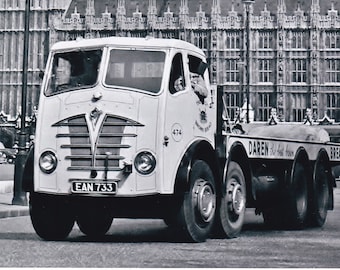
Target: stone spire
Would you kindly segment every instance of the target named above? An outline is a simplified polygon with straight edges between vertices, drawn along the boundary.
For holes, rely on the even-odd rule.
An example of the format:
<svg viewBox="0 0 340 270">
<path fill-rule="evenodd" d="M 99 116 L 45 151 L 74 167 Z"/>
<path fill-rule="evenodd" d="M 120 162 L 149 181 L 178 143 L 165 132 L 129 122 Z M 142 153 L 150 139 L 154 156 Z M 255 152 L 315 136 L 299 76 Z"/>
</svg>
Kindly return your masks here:
<svg viewBox="0 0 340 270">
<path fill-rule="evenodd" d="M 188 0 L 181 0 L 180 10 L 179 14 L 182 15 L 187 15 L 185 16 L 189 15 L 189 13 Z"/>
<path fill-rule="evenodd" d="M 118 0 L 117 10 L 116 13 L 116 17 L 117 29 L 120 30 L 121 30 L 124 24 L 126 19 L 126 15 L 125 0 Z"/>
<path fill-rule="evenodd" d="M 152 17 L 157 16 L 157 11 L 156 0 L 149 0 L 148 13 L 148 17 Z"/>
<path fill-rule="evenodd" d="M 68 10 L 69 6 L 70 7 L 72 0 L 49 0 L 51 1 L 46 1 L 48 2 L 47 4 L 49 9 L 64 10 Z M 19 0 L 18 2 L 20 2 Z"/>
<path fill-rule="evenodd" d="M 95 16 L 94 0 L 87 0 L 86 15 L 89 16 Z"/>
<path fill-rule="evenodd" d="M 186 23 L 188 19 L 189 15 L 188 0 L 181 0 L 181 2 L 179 14 L 179 22 L 181 27 L 185 27 Z"/>
<path fill-rule="evenodd" d="M 298 0 L 297 3 L 297 8 L 294 12 L 295 17 L 296 16 L 300 16 L 301 18 L 304 14 L 304 12 L 301 8 L 301 5 L 300 0 Z"/>
<path fill-rule="evenodd" d="M 278 23 L 279 27 L 283 27 L 286 14 L 286 7 L 285 0 L 278 0 L 277 7 L 277 11 Z"/>
<path fill-rule="evenodd" d="M 310 13 L 311 19 L 311 23 L 313 27 L 318 27 L 319 20 L 320 14 L 320 7 L 319 0 L 312 0 Z"/>
<path fill-rule="evenodd" d="M 147 17 L 147 22 L 149 33 L 149 35 L 152 35 L 153 30 L 156 25 L 157 17 L 157 11 L 156 0 L 149 0 L 149 3 Z"/>
<path fill-rule="evenodd" d="M 270 18 L 270 12 L 267 7 L 267 0 L 265 0 L 264 4 L 264 8 L 262 12 L 261 10 L 261 16 L 266 18 Z"/>
<path fill-rule="evenodd" d="M 213 0 L 211 14 L 217 16 L 215 15 L 220 15 L 221 13 L 220 0 Z"/>
<path fill-rule="evenodd" d="M 125 17 L 126 15 L 125 0 L 118 0 L 117 13 L 116 11 L 117 18 L 120 17 Z"/>
<path fill-rule="evenodd" d="M 316 14 L 314 13 L 320 13 L 320 0 L 312 0 L 311 9 L 311 13 L 314 14 L 312 13 Z"/>
<path fill-rule="evenodd" d="M 212 25 L 215 29 L 218 25 L 220 20 L 221 13 L 220 0 L 213 0 L 211 11 L 211 15 Z"/>
<path fill-rule="evenodd" d="M 111 18 L 111 14 L 108 9 L 108 3 L 106 3 L 105 7 L 105 11 L 106 12 L 102 13 L 102 17 L 103 21 L 107 24 L 108 22 Z"/>
<path fill-rule="evenodd" d="M 94 0 L 87 0 L 86 14 L 85 16 L 86 32 L 85 36 L 86 38 L 90 38 L 92 37 L 91 28 L 92 28 L 95 15 Z"/>
<path fill-rule="evenodd" d="M 235 12 L 235 5 L 234 0 L 232 0 L 231 10 L 229 11 L 228 12 L 228 16 L 231 17 L 237 18 L 238 15 L 236 10 Z"/>
<path fill-rule="evenodd" d="M 286 7 L 285 0 L 278 0 L 277 8 L 278 10 L 278 14 L 285 14 L 286 12 Z"/>
<path fill-rule="evenodd" d="M 331 9 L 327 11 L 328 16 L 330 16 L 334 18 L 338 16 L 338 12 L 339 11 L 335 10 L 334 1 L 332 1 L 331 4 Z"/>
<path fill-rule="evenodd" d="M 80 21 L 80 14 L 77 9 L 77 2 L 74 7 L 74 10 L 72 14 L 71 15 L 72 22 L 74 22 L 74 23 L 78 21 L 79 19 Z"/>
</svg>

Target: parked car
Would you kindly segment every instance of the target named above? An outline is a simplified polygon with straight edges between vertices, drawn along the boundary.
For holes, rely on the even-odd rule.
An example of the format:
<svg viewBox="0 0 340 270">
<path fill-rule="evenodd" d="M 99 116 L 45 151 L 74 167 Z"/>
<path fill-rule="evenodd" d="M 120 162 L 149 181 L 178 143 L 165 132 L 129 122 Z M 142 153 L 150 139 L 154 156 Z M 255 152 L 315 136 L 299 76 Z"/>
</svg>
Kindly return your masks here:
<svg viewBox="0 0 340 270">
<path fill-rule="evenodd" d="M 9 148 L 5 148 L 5 147 L 1 141 L 0 143 L 0 164 L 14 164 L 16 155 L 16 150 L 14 149 Z"/>
</svg>

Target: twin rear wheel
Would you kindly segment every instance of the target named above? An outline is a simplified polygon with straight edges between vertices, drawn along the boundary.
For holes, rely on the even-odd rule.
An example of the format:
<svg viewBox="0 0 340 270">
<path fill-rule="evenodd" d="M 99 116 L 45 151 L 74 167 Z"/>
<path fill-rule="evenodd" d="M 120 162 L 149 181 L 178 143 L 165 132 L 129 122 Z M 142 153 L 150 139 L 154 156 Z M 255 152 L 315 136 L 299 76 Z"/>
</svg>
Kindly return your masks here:
<svg viewBox="0 0 340 270">
<path fill-rule="evenodd" d="M 300 229 L 307 225 L 312 226 L 321 227 L 325 222 L 327 215 L 328 206 L 330 195 L 329 188 L 329 183 L 326 166 L 322 160 L 318 160 L 314 166 L 314 172 L 312 177 L 307 166 L 302 162 L 296 162 L 293 168 L 289 186 L 284 194 L 281 202 L 278 206 L 264 210 L 263 215 L 265 223 L 271 227 L 281 227 L 293 229 Z"/>
<path fill-rule="evenodd" d="M 208 164 L 204 161 L 200 160 L 195 160 L 191 169 L 189 180 L 189 189 L 184 195 L 183 203 L 178 214 L 177 222 L 182 231 L 191 241 L 200 242 L 205 241 L 210 235 L 214 226 L 222 228 L 223 233 L 229 238 L 235 237 L 240 233 L 243 224 L 246 204 L 246 196 L 245 181 L 243 173 L 239 165 L 234 162 L 229 162 L 228 172 L 225 180 L 222 186 L 221 196 L 217 197 L 215 178 Z M 220 205 L 219 209 L 215 206 Z M 220 223 L 215 225 L 215 222 Z"/>
<path fill-rule="evenodd" d="M 320 227 L 324 224 L 327 216 L 327 212 L 329 207 L 330 193 L 330 188 L 327 172 L 328 172 L 323 162 L 322 161 L 318 161 L 315 166 L 313 180 L 312 199 L 310 210 L 310 225 Z"/>
</svg>

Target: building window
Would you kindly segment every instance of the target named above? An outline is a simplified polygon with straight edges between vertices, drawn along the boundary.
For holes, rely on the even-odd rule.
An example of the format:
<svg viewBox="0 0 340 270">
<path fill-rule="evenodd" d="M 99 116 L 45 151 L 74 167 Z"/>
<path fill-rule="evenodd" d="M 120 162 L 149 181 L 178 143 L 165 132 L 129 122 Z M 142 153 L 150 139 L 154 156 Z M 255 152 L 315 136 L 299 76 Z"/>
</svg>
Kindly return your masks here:
<svg viewBox="0 0 340 270">
<path fill-rule="evenodd" d="M 0 42 L 0 69 L 3 69 L 4 65 L 4 42 Z M 2 33 L 0 33 L 0 40 L 4 40 L 4 34 Z"/>
<path fill-rule="evenodd" d="M 340 109 L 339 111 L 340 103 L 340 95 L 336 93 L 331 93 L 327 94 L 327 104 L 326 106 L 327 114 L 331 119 L 335 119 L 336 122 L 340 121 Z"/>
<path fill-rule="evenodd" d="M 293 59 L 292 62 L 292 72 L 291 70 L 292 78 L 292 82 L 297 83 L 303 83 L 307 82 L 307 63 L 306 59 Z"/>
<path fill-rule="evenodd" d="M 238 61 L 237 59 L 227 59 L 225 63 L 226 63 L 226 69 L 225 67 L 226 73 L 226 82 L 239 82 L 239 76 Z"/>
<path fill-rule="evenodd" d="M 258 116 L 258 120 L 261 121 L 268 121 L 268 120 L 270 116 L 271 108 L 271 94 L 269 93 L 259 93 L 259 97 Z"/>
<path fill-rule="evenodd" d="M 204 33 L 196 33 L 194 39 L 194 44 L 198 47 L 202 49 L 208 49 L 207 35 Z"/>
<path fill-rule="evenodd" d="M 274 43 L 273 40 L 272 33 L 266 32 L 261 32 L 259 38 L 259 49 L 271 49 Z"/>
<path fill-rule="evenodd" d="M 238 34 L 234 33 L 228 33 L 226 39 L 226 48 L 229 49 L 239 49 L 240 47 L 240 39 Z"/>
<path fill-rule="evenodd" d="M 237 118 L 239 107 L 239 93 L 231 93 L 229 92 L 225 94 L 225 105 L 227 108 L 228 115 L 230 119 L 231 120 L 235 120 L 236 116 Z"/>
<path fill-rule="evenodd" d="M 131 37 L 145 37 L 146 33 L 145 35 L 145 32 L 141 31 L 136 31 L 134 32 L 130 32 Z M 167 33 L 167 34 L 164 35 L 169 36 L 170 39 L 172 35 Z"/>
<path fill-rule="evenodd" d="M 167 31 L 169 32 L 164 31 L 163 33 L 162 31 L 162 38 L 174 39 L 178 38 L 174 32 Z M 143 37 L 142 35 L 138 37 Z"/>
<path fill-rule="evenodd" d="M 325 47 L 328 49 L 339 49 L 340 47 L 340 33 L 330 32 L 332 33 L 327 33 L 325 41 Z"/>
<path fill-rule="evenodd" d="M 306 38 L 304 33 L 302 32 L 293 32 L 291 47 L 295 49 L 304 49 L 306 47 L 305 44 Z"/>
<path fill-rule="evenodd" d="M 340 60 L 338 59 L 328 59 L 330 60 L 326 60 L 327 65 L 326 72 L 326 77 L 325 79 L 327 83 L 339 83 L 340 81 Z"/>
<path fill-rule="evenodd" d="M 259 82 L 272 82 L 272 61 L 268 59 L 260 59 L 259 62 L 259 68 L 258 66 L 259 74 Z"/>
<path fill-rule="evenodd" d="M 307 106 L 307 97 L 303 94 L 292 94 L 292 107 L 293 119 L 290 119 L 294 122 L 303 122 L 303 121 L 305 117 Z"/>
</svg>

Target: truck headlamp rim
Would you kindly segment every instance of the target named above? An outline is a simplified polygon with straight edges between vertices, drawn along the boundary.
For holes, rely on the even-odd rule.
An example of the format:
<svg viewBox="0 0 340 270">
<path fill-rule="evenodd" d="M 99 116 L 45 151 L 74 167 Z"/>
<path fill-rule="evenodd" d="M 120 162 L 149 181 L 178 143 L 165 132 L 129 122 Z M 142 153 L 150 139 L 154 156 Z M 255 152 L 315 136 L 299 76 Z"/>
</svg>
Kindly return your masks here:
<svg viewBox="0 0 340 270">
<path fill-rule="evenodd" d="M 39 166 L 42 172 L 49 174 L 53 172 L 56 169 L 58 161 L 55 153 L 51 151 L 45 151 L 40 155 L 39 162 Z"/>
<path fill-rule="evenodd" d="M 137 171 L 138 172 L 143 175 L 145 175 L 149 174 L 153 172 L 156 166 L 156 159 L 153 154 L 147 151 L 143 151 L 139 153 L 138 153 L 135 159 L 134 164 L 135 167 Z"/>
</svg>

